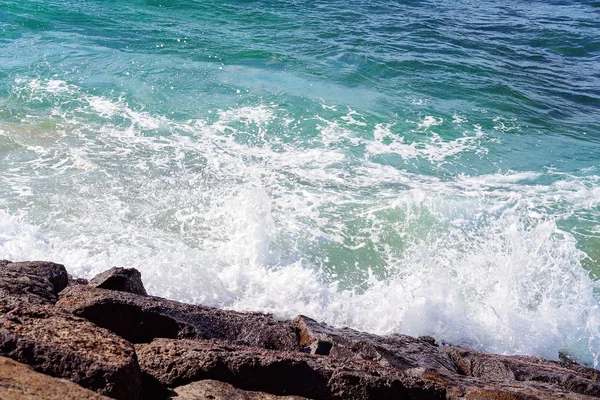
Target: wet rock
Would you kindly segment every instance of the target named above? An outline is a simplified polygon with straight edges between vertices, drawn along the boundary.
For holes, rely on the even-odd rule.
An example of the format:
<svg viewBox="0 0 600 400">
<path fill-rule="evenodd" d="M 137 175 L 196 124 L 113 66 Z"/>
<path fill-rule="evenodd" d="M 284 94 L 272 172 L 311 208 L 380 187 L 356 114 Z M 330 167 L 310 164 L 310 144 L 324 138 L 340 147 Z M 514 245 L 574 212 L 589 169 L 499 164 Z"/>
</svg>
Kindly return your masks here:
<svg viewBox="0 0 600 400">
<path fill-rule="evenodd" d="M 293 321 L 278 321 L 268 314 L 242 313 L 186 304 L 146 295 L 139 272 L 133 269 L 113 268 L 90 281 L 70 279 L 62 265 L 45 262 L 12 262 L 0 259 L 0 355 L 29 365 L 37 371 L 49 375 L 52 382 L 42 383 L 43 376 L 27 381 L 35 372 L 17 370 L 18 364 L 0 357 L 0 398 L 19 398 L 23 388 L 32 387 L 26 398 L 71 398 L 61 392 L 61 384 L 80 387 L 51 377 L 63 378 L 105 395 L 120 399 L 164 399 L 169 396 L 178 398 L 275 399 L 290 395 L 316 399 L 519 399 L 588 399 L 600 397 L 600 371 L 579 365 L 564 357 L 561 362 L 547 361 L 534 357 L 493 355 L 453 346 L 438 347 L 431 337 L 414 338 L 403 335 L 378 336 L 349 329 L 334 328 L 300 315 Z M 100 398 L 93 393 L 82 392 L 77 398 Z M 127 340 L 138 344 L 135 349 Z"/>
<path fill-rule="evenodd" d="M 146 296 L 147 294 L 141 279 L 141 274 L 136 268 L 128 268 L 114 267 L 97 275 L 89 281 L 89 285 L 94 287 L 112 290 L 127 292 Z"/>
<path fill-rule="evenodd" d="M 13 400 L 108 400 L 109 398 L 98 394 L 66 380 L 51 377 L 34 371 L 27 366 L 4 357 L 0 357 L 0 399 Z"/>
<path fill-rule="evenodd" d="M 61 293 L 57 306 L 93 322 L 116 333 L 120 336 L 134 343 L 146 343 L 158 338 L 218 339 L 229 341 L 233 343 L 270 349 L 294 351 L 298 349 L 295 331 L 286 323 L 276 320 L 272 316 L 258 313 L 243 313 L 228 311 L 197 305 L 190 305 L 151 296 L 142 296 L 128 293 L 95 288 L 87 286 L 70 286 Z"/>
<path fill-rule="evenodd" d="M 304 316 L 298 316 L 292 322 L 299 334 L 299 345 L 312 354 L 328 355 L 341 359 L 363 359 L 394 367 L 400 370 L 418 367 L 440 369 L 456 372 L 456 367 L 450 356 L 428 339 L 419 339 L 404 335 L 395 334 L 387 336 L 379 336 L 345 328 L 337 329 Z"/>
<path fill-rule="evenodd" d="M 447 400 L 479 399 L 492 400 L 552 400 L 559 399 L 582 400 L 591 400 L 597 397 L 588 396 L 563 390 L 547 383 L 531 381 L 530 382 L 506 381 L 497 381 L 489 379 L 484 379 L 461 375 L 442 370 L 425 370 L 421 368 L 406 371 L 427 381 L 434 382 L 442 386 L 447 390 Z"/>
<path fill-rule="evenodd" d="M 314 399 L 445 399 L 445 391 L 435 384 L 425 382 L 418 377 L 410 376 L 398 370 L 370 362 L 349 360 L 341 361 L 328 357 L 314 356 L 297 352 L 280 352 L 209 341 L 158 339 L 151 343 L 135 345 L 141 367 L 148 381 L 169 387 L 176 387 L 200 380 L 211 379 L 229 383 L 241 389 L 260 391 L 277 395 L 292 395 Z"/>
<path fill-rule="evenodd" d="M 71 381 L 102 394 L 119 399 L 139 399 L 141 392 L 141 376 L 134 349 L 132 345 L 109 331 L 98 327 L 86 320 L 59 310 L 52 306 L 0 299 L 0 354 L 30 366 L 39 372 Z"/>
<path fill-rule="evenodd" d="M 306 398 L 295 396 L 278 396 L 262 392 L 248 391 L 243 390 L 226 383 L 213 380 L 203 380 L 173 389 L 173 394 L 168 398 L 175 400 L 202 400 L 207 399 L 216 400 L 307 400 Z"/>
<path fill-rule="evenodd" d="M 68 276 L 65 267 L 62 265 L 49 262 L 36 261 L 32 262 L 7 262 L 4 259 L 0 265 L 0 298 L 13 298 L 41 304 L 51 304 L 56 302 L 58 298 L 57 294 L 67 286 L 68 282 Z"/>
<path fill-rule="evenodd" d="M 568 362 L 562 363 L 544 360 L 536 357 L 524 356 L 505 356 L 482 353 L 469 349 L 457 347 L 448 347 L 444 350 L 451 356 L 457 365 L 460 373 L 486 381 L 511 382 L 540 382 L 549 384 L 556 389 L 591 396 L 600 397 L 600 371 Z"/>
</svg>

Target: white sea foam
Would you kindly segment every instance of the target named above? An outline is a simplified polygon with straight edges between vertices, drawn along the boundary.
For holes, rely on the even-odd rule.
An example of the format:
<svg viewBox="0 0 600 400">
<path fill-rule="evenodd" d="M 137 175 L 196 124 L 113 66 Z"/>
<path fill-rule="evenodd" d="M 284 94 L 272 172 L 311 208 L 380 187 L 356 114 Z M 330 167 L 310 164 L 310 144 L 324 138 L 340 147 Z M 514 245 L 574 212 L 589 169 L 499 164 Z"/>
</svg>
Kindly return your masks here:
<svg viewBox="0 0 600 400">
<path fill-rule="evenodd" d="M 218 121 L 193 120 L 182 122 L 134 109 L 123 100 L 90 96 L 72 85 L 20 82 L 22 96 L 42 96 L 60 108 L 66 95 L 78 95 L 81 105 L 52 117 L 64 135 L 41 146 L 36 137 L 24 137 L 14 164 L 1 166 L 0 209 L 0 259 L 48 259 L 66 264 L 72 274 L 88 277 L 116 264 L 140 269 L 149 292 L 176 299 L 241 310 L 264 310 L 286 318 L 302 313 L 339 326 L 345 325 L 378 333 L 402 332 L 415 335 L 428 334 L 440 340 L 503 353 L 533 354 L 555 359 L 561 350 L 598 367 L 600 348 L 600 311 L 593 293 L 596 286 L 582 267 L 583 254 L 572 234 L 561 228 L 562 220 L 577 212 L 594 210 L 600 206 L 600 178 L 589 171 L 585 177 L 551 172 L 504 172 L 480 176 L 458 175 L 450 179 L 412 173 L 376 160 L 377 155 L 398 154 L 405 160 L 424 159 L 434 167 L 467 152 L 485 152 L 483 130 L 466 131 L 464 136 L 447 140 L 434 131 L 444 120 L 431 116 L 416 124 L 415 132 L 403 132 L 393 124 L 362 125 L 363 118 L 349 110 L 332 119 L 315 118 L 313 142 L 271 142 L 268 135 L 248 144 L 239 135 L 254 136 L 279 123 L 294 134 L 295 123 L 277 106 L 261 105 L 218 110 Z M 144 135 L 152 129 L 166 129 L 167 135 Z M 365 150 L 349 157 L 348 146 Z M 553 184 L 538 184 L 540 178 L 551 178 Z M 3 126 L 9 138 L 19 134 Z"/>
<path fill-rule="evenodd" d="M 370 155 L 395 154 L 400 156 L 406 161 L 413 159 L 422 158 L 432 162 L 440 163 L 451 157 L 455 156 L 461 153 L 471 152 L 475 153 L 487 151 L 479 145 L 480 135 L 473 135 L 461 137 L 451 140 L 445 140 L 435 133 L 431 133 L 424 139 L 414 140 L 407 144 L 404 136 L 400 133 L 392 132 L 392 125 L 388 124 L 377 124 L 374 129 L 373 134 L 375 140 L 365 143 L 366 150 Z M 417 126 L 425 129 L 442 123 L 441 120 L 428 120 L 427 117 L 424 123 Z"/>
</svg>

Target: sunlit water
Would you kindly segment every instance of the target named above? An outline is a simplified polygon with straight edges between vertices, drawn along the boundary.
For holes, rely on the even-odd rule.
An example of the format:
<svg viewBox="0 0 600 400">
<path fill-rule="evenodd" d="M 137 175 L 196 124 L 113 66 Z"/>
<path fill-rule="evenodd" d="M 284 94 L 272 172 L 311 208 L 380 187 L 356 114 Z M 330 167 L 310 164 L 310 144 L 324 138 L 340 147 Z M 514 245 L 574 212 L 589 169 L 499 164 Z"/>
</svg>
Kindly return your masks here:
<svg viewBox="0 0 600 400">
<path fill-rule="evenodd" d="M 181 1 L 20 0 L 0 2 L 0 258 L 19 260 L 43 259 L 64 263 L 73 275 L 89 277 L 113 265 L 139 268 L 149 293 L 180 300 L 240 310 L 262 310 L 286 318 L 302 313 L 327 322 L 382 334 L 394 332 L 433 336 L 438 340 L 506 354 L 531 354 L 556 359 L 560 351 L 597 368 L 600 352 L 600 8 L 598 1 L 482 2 L 429 1 L 327 1 Z"/>
</svg>

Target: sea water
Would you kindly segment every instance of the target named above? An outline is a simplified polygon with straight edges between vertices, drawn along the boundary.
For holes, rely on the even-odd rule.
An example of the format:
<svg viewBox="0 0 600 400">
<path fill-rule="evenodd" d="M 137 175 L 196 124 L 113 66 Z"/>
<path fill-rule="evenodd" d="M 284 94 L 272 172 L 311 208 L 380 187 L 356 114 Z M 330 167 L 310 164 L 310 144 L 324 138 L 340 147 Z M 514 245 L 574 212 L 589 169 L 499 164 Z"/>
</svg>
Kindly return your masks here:
<svg viewBox="0 0 600 400">
<path fill-rule="evenodd" d="M 587 0 L 427 1 L 359 0 L 355 1 L 249 0 L 0 0 L 0 257 L 16 261 L 40 259 L 64 263 L 73 276 L 89 277 L 112 266 L 139 268 L 149 293 L 179 300 L 238 310 L 259 310 L 285 319 L 302 313 L 326 323 L 384 334 L 430 335 L 439 341 L 505 354 L 529 354 L 557 359 L 560 352 L 597 368 L 600 357 L 600 2 Z"/>
</svg>

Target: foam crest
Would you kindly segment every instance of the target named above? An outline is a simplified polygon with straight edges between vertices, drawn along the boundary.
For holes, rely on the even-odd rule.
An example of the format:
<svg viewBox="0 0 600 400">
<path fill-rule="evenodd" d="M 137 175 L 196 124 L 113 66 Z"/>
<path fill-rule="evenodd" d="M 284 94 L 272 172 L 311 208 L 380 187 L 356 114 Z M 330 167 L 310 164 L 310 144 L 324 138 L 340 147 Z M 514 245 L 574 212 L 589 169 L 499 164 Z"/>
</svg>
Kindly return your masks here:
<svg viewBox="0 0 600 400">
<path fill-rule="evenodd" d="M 449 158 L 463 153 L 472 152 L 477 154 L 488 152 L 485 148 L 480 145 L 481 136 L 477 135 L 460 137 L 452 140 L 445 140 L 439 135 L 434 133 L 430 133 L 426 140 L 417 140 L 407 143 L 404 135 L 392 132 L 392 124 L 377 124 L 374 129 L 373 134 L 375 140 L 366 143 L 366 151 L 373 156 L 378 155 L 395 154 L 400 156 L 405 161 L 418 158 L 422 158 L 431 162 L 440 163 L 445 161 Z M 432 126 L 441 125 L 444 120 L 426 120 L 422 124 L 418 124 L 419 128 L 428 128 Z"/>
<path fill-rule="evenodd" d="M 251 107 L 251 106 L 219 111 L 220 119 L 220 123 L 228 123 L 238 121 L 245 123 L 246 125 L 253 124 L 267 124 L 274 119 L 274 113 L 272 109 L 264 105 L 262 105 L 255 107 Z"/>
</svg>

